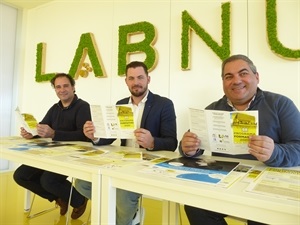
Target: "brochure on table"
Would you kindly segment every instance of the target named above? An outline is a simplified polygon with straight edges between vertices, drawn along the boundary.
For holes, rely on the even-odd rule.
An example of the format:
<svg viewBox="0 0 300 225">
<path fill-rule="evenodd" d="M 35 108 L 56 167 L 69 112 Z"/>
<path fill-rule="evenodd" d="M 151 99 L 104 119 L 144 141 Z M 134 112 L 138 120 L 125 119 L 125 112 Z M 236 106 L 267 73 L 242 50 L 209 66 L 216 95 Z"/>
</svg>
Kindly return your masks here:
<svg viewBox="0 0 300 225">
<path fill-rule="evenodd" d="M 104 138 L 114 138 L 133 139 L 135 138 L 133 132 L 136 128 L 132 106 L 128 104 L 126 105 L 109 105 L 105 106 L 95 105 L 91 105 L 92 120 L 94 124 L 96 131 L 94 135 L 95 137 Z"/>
<path fill-rule="evenodd" d="M 79 164 L 86 164 L 93 166 L 107 168 L 115 168 L 138 163 L 146 164 L 151 163 L 153 164 L 168 160 L 164 155 L 158 154 L 155 152 L 143 152 L 138 148 L 131 148 L 114 151 L 110 151 L 106 146 L 99 146 L 93 145 L 89 142 L 80 143 L 74 142 L 65 142 L 53 141 L 49 139 L 38 138 L 34 139 L 25 139 L 21 137 L 0 137 L 0 141 L 4 148 L 12 151 L 23 152 L 24 154 L 35 155 L 65 162 L 71 162 Z"/>
<path fill-rule="evenodd" d="M 93 146 L 85 146 L 74 144 L 55 141 L 49 140 L 44 140 L 39 138 L 35 139 L 27 139 L 21 138 L 20 141 L 16 139 L 15 144 L 9 147 L 8 149 L 18 151 L 23 151 L 27 154 L 31 154 L 49 157 L 51 157 L 59 155 L 64 155 L 72 153 L 76 151 L 80 152 L 84 152 L 94 150 Z"/>
<path fill-rule="evenodd" d="M 195 158 L 179 157 L 181 158 L 167 159 L 156 163 L 142 169 L 140 172 L 154 175 L 163 176 L 171 178 L 180 179 L 193 182 L 199 182 L 204 184 L 213 185 L 220 187 L 227 188 L 229 187 L 237 181 L 246 176 L 247 173 L 253 169 L 253 166 L 247 165 L 242 165 L 238 162 L 230 161 L 225 161 L 215 160 L 207 158 Z"/>
<path fill-rule="evenodd" d="M 247 191 L 253 193 L 271 196 L 281 198 L 292 200 L 300 201 L 300 171 L 291 169 L 281 168 L 273 168 L 267 167 L 258 178 L 254 181 L 250 183 L 246 190 Z"/>
<path fill-rule="evenodd" d="M 169 169 L 182 171 L 183 172 L 175 176 L 178 178 L 189 180 L 217 184 L 227 175 L 239 164 L 238 162 L 218 161 L 213 160 L 209 159 L 194 158 L 180 157 L 156 164 L 156 166 L 163 167 Z"/>
<path fill-rule="evenodd" d="M 17 107 L 15 110 L 22 125 L 21 126 L 25 128 L 25 130 L 33 135 L 33 136 L 37 135 L 37 125 L 38 123 L 34 116 L 30 114 L 26 113 L 21 113 L 20 109 Z"/>
<path fill-rule="evenodd" d="M 248 154 L 248 142 L 249 136 L 258 134 L 258 111 L 232 111 L 206 110 L 202 110 L 194 108 L 189 108 L 189 114 L 190 131 L 197 134 L 201 141 L 201 148 L 212 152 L 216 152 L 235 155 L 236 154 Z"/>
</svg>

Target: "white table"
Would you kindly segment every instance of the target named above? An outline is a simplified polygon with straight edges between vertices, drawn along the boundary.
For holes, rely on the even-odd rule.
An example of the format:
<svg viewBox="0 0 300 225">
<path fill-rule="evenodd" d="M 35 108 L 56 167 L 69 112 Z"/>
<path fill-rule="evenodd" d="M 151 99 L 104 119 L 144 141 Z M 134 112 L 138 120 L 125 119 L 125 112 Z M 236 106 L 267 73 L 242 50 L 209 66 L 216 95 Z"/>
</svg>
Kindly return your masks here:
<svg viewBox="0 0 300 225">
<path fill-rule="evenodd" d="M 116 188 L 128 190 L 164 200 L 163 211 L 163 224 L 171 225 L 178 224 L 177 212 L 178 203 L 190 205 L 215 211 L 234 216 L 270 224 L 286 224 L 293 225 L 300 224 L 300 202 L 274 198 L 266 196 L 258 195 L 244 191 L 249 183 L 238 182 L 228 189 L 208 185 L 204 184 L 163 177 L 156 175 L 138 172 L 144 167 L 139 163 L 133 163 L 124 167 L 102 168 L 94 165 L 80 164 L 65 160 L 64 157 L 45 157 L 29 154 L 24 151 L 16 151 L 7 149 L 15 143 L 9 144 L 0 137 L 0 158 L 2 158 L 63 174 L 92 182 L 92 204 L 91 225 L 111 225 L 115 224 L 115 220 Z M 115 146 L 101 146 L 100 148 L 110 151 L 127 150 L 131 148 Z M 157 151 L 152 154 L 160 154 L 170 158 L 179 157 L 178 153 L 163 151 Z M 255 161 L 247 161 L 247 164 L 251 164 L 263 166 L 262 163 Z M 221 158 L 214 157 L 214 159 L 234 161 L 238 159 Z M 92 145 L 89 143 L 73 142 L 71 143 L 85 144 Z"/>
<path fill-rule="evenodd" d="M 15 147 L 16 142 L 20 140 L 15 137 L 8 137 L 2 138 L 1 136 L 0 141 L 0 158 L 2 158 L 23 164 L 26 164 L 35 167 L 54 172 L 62 174 L 68 176 L 85 180 L 92 182 L 92 197 L 93 201 L 91 201 L 91 225 L 100 225 L 100 209 L 101 203 L 100 194 L 101 180 L 100 167 L 92 166 L 85 164 L 75 164 L 67 160 L 63 160 L 64 157 L 44 157 L 39 155 L 29 154 L 24 151 L 9 150 L 9 147 Z M 71 142 L 73 143 L 77 143 L 81 145 L 92 145 L 91 143 L 79 142 Z M 26 143 L 25 139 L 23 143 Z"/>
<path fill-rule="evenodd" d="M 121 169 L 109 170 L 102 170 L 102 189 L 101 196 L 102 200 L 101 215 L 101 225 L 110 225 L 115 224 L 115 200 L 116 188 L 124 189 L 169 201 L 169 204 L 165 205 L 164 209 L 169 210 L 163 213 L 164 217 L 163 224 L 178 224 L 177 211 L 178 204 L 174 204 L 174 202 L 193 206 L 227 214 L 233 216 L 252 220 L 269 224 L 292 225 L 296 225 L 300 224 L 300 201 L 285 200 L 268 196 L 258 195 L 244 191 L 249 183 L 239 182 L 227 189 L 204 184 L 180 180 L 178 179 L 162 177 L 157 175 L 141 173 L 142 165 L 136 164 Z M 247 160 L 247 164 L 255 164 L 259 166 L 264 166 L 261 162 Z M 215 159 L 226 160 L 225 158 L 220 158 L 214 157 Z M 237 161 L 237 159 L 228 159 L 231 161 Z"/>
</svg>

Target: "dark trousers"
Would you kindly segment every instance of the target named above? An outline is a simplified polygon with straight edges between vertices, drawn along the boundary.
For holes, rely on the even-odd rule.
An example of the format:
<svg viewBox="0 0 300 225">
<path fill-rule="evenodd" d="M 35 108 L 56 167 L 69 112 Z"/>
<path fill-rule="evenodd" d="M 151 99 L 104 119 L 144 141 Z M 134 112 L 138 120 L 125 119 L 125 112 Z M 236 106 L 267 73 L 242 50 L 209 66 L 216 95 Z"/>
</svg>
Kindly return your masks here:
<svg viewBox="0 0 300 225">
<path fill-rule="evenodd" d="M 224 218 L 228 215 L 226 215 L 223 214 L 198 208 L 193 207 L 191 206 L 185 205 L 184 208 L 189 221 L 190 225 L 227 225 L 227 223 Z M 253 221 L 249 221 L 248 219 L 248 225 L 265 225 L 265 224 Z"/>
<path fill-rule="evenodd" d="M 59 198 L 66 202 L 69 200 L 70 190 L 72 186 L 71 182 L 67 181 L 67 176 L 47 171 L 25 165 L 22 165 L 18 168 L 17 168 L 13 175 L 13 177 L 16 183 L 25 188 L 38 195 L 43 198 L 47 199 L 51 202 Z M 74 187 L 72 190 L 72 195 L 70 204 L 72 207 L 77 208 L 83 204 L 86 198 L 80 194 Z"/>
</svg>

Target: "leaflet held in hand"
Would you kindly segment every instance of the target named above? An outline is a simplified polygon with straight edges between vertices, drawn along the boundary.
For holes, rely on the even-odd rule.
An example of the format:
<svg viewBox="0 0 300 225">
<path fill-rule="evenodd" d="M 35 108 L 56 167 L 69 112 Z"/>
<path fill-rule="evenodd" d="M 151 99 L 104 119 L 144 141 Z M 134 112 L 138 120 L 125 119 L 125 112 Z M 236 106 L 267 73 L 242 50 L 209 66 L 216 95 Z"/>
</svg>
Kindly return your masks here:
<svg viewBox="0 0 300 225">
<path fill-rule="evenodd" d="M 22 125 L 20 126 L 24 127 L 25 130 L 30 133 L 34 136 L 37 135 L 37 125 L 38 123 L 34 116 L 30 114 L 26 113 L 21 113 L 20 109 L 17 107 L 15 110 L 15 111 L 18 115 L 18 117 Z"/>
<path fill-rule="evenodd" d="M 201 149 L 207 150 L 213 152 L 235 155 L 236 154 L 248 154 L 248 144 L 249 136 L 258 134 L 259 121 L 258 120 L 258 111 L 231 111 L 209 110 L 202 110 L 194 108 L 189 108 L 189 112 L 190 114 L 189 119 L 190 127 L 190 131 L 198 135 L 201 141 Z"/>
<path fill-rule="evenodd" d="M 91 105 L 92 120 L 94 124 L 96 131 L 94 135 L 95 137 L 104 138 L 116 138 L 131 139 L 135 138 L 133 133 L 136 128 L 132 106 L 128 104 L 126 105 L 109 105 L 105 106 L 95 105 Z"/>
</svg>

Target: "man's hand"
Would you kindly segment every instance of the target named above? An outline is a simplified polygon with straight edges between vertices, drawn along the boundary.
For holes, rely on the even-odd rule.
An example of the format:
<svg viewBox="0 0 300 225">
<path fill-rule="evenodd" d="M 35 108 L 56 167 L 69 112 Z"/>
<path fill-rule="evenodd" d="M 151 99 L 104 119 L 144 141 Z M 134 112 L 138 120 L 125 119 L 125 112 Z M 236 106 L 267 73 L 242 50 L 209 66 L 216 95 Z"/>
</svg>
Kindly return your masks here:
<svg viewBox="0 0 300 225">
<path fill-rule="evenodd" d="M 182 138 L 181 143 L 182 150 L 185 154 L 189 156 L 190 155 L 194 155 L 196 152 L 200 147 L 201 141 L 196 134 L 188 131 L 189 132 L 185 132 Z"/>
<path fill-rule="evenodd" d="M 154 148 L 154 139 L 149 131 L 145 129 L 141 128 L 134 130 L 134 134 L 136 138 L 136 142 L 144 148 L 150 149 Z"/>
<path fill-rule="evenodd" d="M 254 135 L 249 137 L 248 148 L 249 146 L 249 153 L 256 157 L 259 161 L 264 162 L 268 160 L 271 156 L 274 150 L 274 146 L 275 147 L 273 139 L 270 138 L 266 136 L 258 135 Z"/>
<path fill-rule="evenodd" d="M 86 137 L 87 137 L 92 140 L 96 139 L 95 138 L 94 136 L 95 130 L 95 129 L 94 125 L 92 121 L 86 121 L 86 122 L 83 127 L 83 131 Z"/>
<path fill-rule="evenodd" d="M 37 131 L 38 135 L 44 138 L 54 138 L 55 132 L 51 127 L 48 126 L 50 125 L 42 124 L 38 124 L 37 127 Z"/>
<path fill-rule="evenodd" d="M 20 129 L 20 134 L 23 138 L 28 139 L 34 138 L 33 137 L 33 135 L 25 130 L 22 126 Z"/>
</svg>

